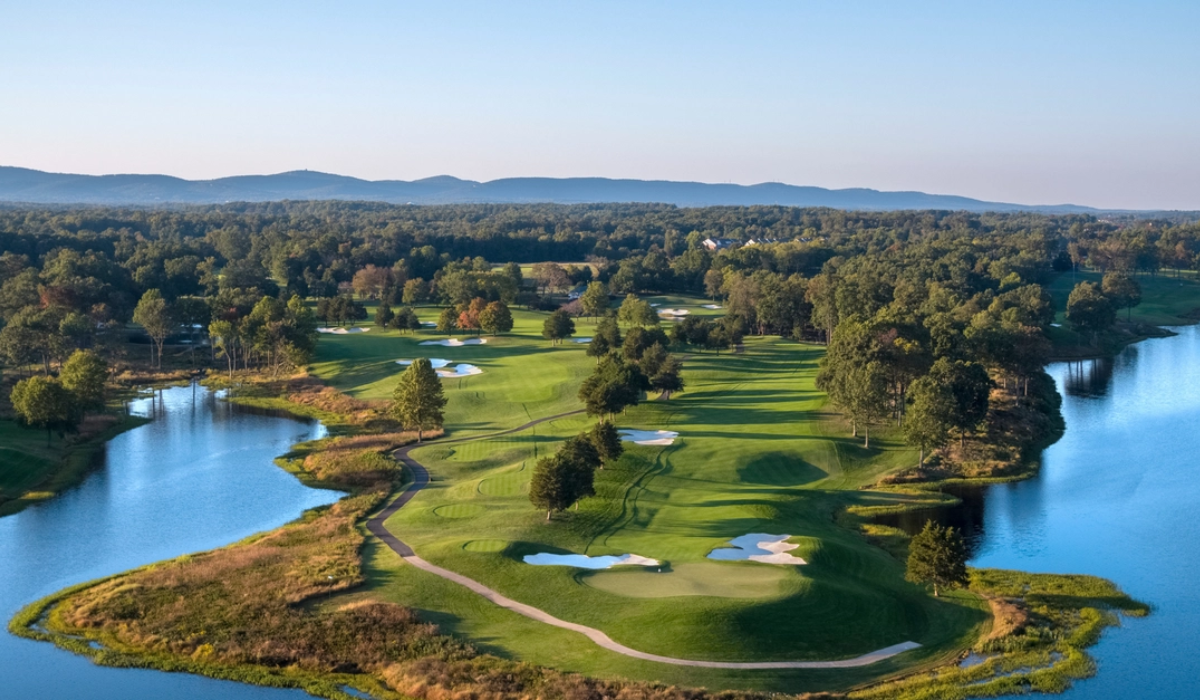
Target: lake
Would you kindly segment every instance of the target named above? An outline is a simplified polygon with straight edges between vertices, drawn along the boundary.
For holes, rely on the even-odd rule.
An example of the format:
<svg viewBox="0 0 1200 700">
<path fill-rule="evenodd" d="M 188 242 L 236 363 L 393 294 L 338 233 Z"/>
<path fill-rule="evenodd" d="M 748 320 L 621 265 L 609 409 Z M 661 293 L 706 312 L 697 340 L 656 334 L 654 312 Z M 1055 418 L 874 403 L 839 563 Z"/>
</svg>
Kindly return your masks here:
<svg viewBox="0 0 1200 700">
<path fill-rule="evenodd" d="M 323 436 L 322 425 L 228 404 L 201 386 L 169 388 L 130 403 L 131 412 L 154 417 L 152 422 L 119 435 L 108 443 L 98 466 L 83 483 L 53 499 L 0 520 L 0 614 L 6 622 L 26 604 L 74 584 L 188 553 L 215 548 L 287 523 L 306 509 L 336 501 L 340 493 L 308 488 L 272 462 L 294 443 Z M 21 639 L 0 631 L 0 683 L 5 697 L 46 700 L 296 700 L 312 697 L 301 691 L 264 688 L 182 674 L 169 674 L 156 671 L 105 668 L 48 644 Z"/>
<path fill-rule="evenodd" d="M 1108 632 L 1093 651 L 1100 667 L 1098 677 L 1080 682 L 1064 696 L 1070 700 L 1116 700 L 1134 697 L 1179 698 L 1200 696 L 1200 677 L 1193 651 L 1200 647 L 1200 425 L 1200 327 L 1184 327 L 1176 337 L 1150 340 L 1128 348 L 1113 360 L 1053 365 L 1049 368 L 1064 395 L 1065 437 L 1045 451 L 1039 476 L 1023 482 L 961 491 L 963 505 L 933 513 L 938 519 L 958 525 L 967 533 L 975 566 L 1097 575 L 1113 580 L 1132 595 L 1154 606 L 1153 615 Z M 0 520 L 0 611 L 8 620 L 21 606 L 72 584 L 187 553 L 217 547 L 286 522 L 307 508 L 335 501 L 339 494 L 306 488 L 271 462 L 293 443 L 321 436 L 321 426 L 227 404 L 200 387 L 181 387 L 132 404 L 134 411 L 156 417 L 151 423 L 118 436 L 107 447 L 103 464 L 82 485 L 51 501 Z M 104 668 L 51 646 L 0 634 L 0 667 L 6 696 L 21 698 L 129 700 L 219 698 L 237 700 L 309 697 L 301 692 L 261 688 L 179 674 Z M 929 513 L 897 516 L 893 523 L 917 529 Z"/>
<path fill-rule="evenodd" d="M 1097 677 L 1080 682 L 1062 697 L 1072 700 L 1200 697 L 1200 665 L 1195 656 L 1200 644 L 1200 370 L 1200 327 L 1173 328 L 1179 336 L 1145 341 L 1129 347 L 1112 360 L 1054 364 L 1048 368 L 1064 397 L 1065 437 L 1044 452 L 1039 476 L 1017 483 L 956 491 L 964 504 L 935 514 L 936 519 L 959 526 L 966 532 L 974 566 L 1046 572 L 1094 574 L 1111 580 L 1155 609 L 1149 618 L 1127 620 L 1123 628 L 1108 631 L 1092 652 L 1100 667 Z M 890 523 L 914 532 L 930 514 L 925 511 L 891 519 Z"/>
</svg>

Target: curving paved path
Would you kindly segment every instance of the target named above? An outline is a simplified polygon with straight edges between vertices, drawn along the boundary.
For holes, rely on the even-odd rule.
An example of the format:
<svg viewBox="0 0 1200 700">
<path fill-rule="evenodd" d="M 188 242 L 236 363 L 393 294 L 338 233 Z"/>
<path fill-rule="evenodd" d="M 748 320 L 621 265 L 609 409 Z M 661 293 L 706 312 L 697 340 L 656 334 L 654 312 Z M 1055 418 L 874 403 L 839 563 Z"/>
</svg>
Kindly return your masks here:
<svg viewBox="0 0 1200 700">
<path fill-rule="evenodd" d="M 408 563 L 416 567 L 463 586 L 496 604 L 533 620 L 582 634 L 602 648 L 637 659 L 680 666 L 726 669 L 758 670 L 773 669 L 834 669 L 866 666 L 921 646 L 910 640 L 853 658 L 831 661 L 723 662 L 681 659 L 642 652 L 623 645 L 613 640 L 600 630 L 557 618 L 544 611 L 511 599 L 470 578 L 435 565 L 420 558 L 409 545 L 400 540 L 384 526 L 385 521 L 406 504 L 429 483 L 429 474 L 426 468 L 410 456 L 411 450 L 433 444 L 450 444 L 495 437 L 522 431 L 541 423 L 582 413 L 578 410 L 531 421 L 513 429 L 487 435 L 409 445 L 396 451 L 393 455 L 413 473 L 413 480 L 409 487 L 385 508 L 367 521 L 368 530 Z"/>
</svg>

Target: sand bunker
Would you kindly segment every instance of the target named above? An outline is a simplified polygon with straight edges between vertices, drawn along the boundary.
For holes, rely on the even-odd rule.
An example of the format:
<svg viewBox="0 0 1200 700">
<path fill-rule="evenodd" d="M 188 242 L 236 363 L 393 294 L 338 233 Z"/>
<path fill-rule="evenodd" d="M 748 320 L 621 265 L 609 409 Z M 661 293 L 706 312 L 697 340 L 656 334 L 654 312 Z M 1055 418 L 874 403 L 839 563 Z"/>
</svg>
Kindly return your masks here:
<svg viewBox="0 0 1200 700">
<path fill-rule="evenodd" d="M 422 327 L 436 328 L 437 324 L 436 322 L 427 321 L 425 322 L 419 322 Z"/>
<path fill-rule="evenodd" d="M 580 344 L 587 344 L 591 342 L 593 338 L 591 337 L 581 337 L 572 339 L 572 342 Z"/>
<path fill-rule="evenodd" d="M 434 369 L 439 369 L 451 364 L 451 360 L 436 358 L 430 358 L 430 363 Z M 396 363 L 402 365 L 411 365 L 415 361 L 411 359 L 406 359 L 404 360 L 397 360 Z"/>
<path fill-rule="evenodd" d="M 658 309 L 658 314 L 666 316 L 683 316 L 688 315 L 691 311 L 684 309 L 667 308 L 663 309 Z"/>
<path fill-rule="evenodd" d="M 487 343 L 487 339 L 483 338 L 470 338 L 463 340 L 456 338 L 450 338 L 448 339 L 423 341 L 419 344 L 425 346 L 438 345 L 448 347 L 456 347 L 476 345 L 482 345 Z"/>
<path fill-rule="evenodd" d="M 652 307 L 658 307 L 662 305 L 659 303 L 650 303 L 649 305 Z"/>
<path fill-rule="evenodd" d="M 746 560 L 769 564 L 792 565 L 805 565 L 806 561 L 787 552 L 799 547 L 799 545 L 786 543 L 791 535 L 774 535 L 759 533 L 752 533 L 729 540 L 732 547 L 714 549 L 707 558 L 725 561 Z"/>
<path fill-rule="evenodd" d="M 660 430 L 656 431 L 652 431 L 629 429 L 621 429 L 617 432 L 621 434 L 621 440 L 639 445 L 671 445 L 679 435 L 679 432 Z"/>
<path fill-rule="evenodd" d="M 452 378 L 459 377 L 482 374 L 482 369 L 474 365 L 462 363 L 452 368 L 437 369 L 438 376 L 444 378 Z"/>
<path fill-rule="evenodd" d="M 702 308 L 713 310 L 715 310 L 723 308 L 721 305 L 713 304 L 705 304 Z"/>
<path fill-rule="evenodd" d="M 653 566 L 658 566 L 661 562 L 634 554 L 627 554 L 619 556 L 608 555 L 604 556 L 590 557 L 585 555 L 540 553 L 526 556 L 522 559 L 526 564 L 548 566 L 568 566 L 595 570 L 604 569 L 622 565 Z"/>
<path fill-rule="evenodd" d="M 336 328 L 320 327 L 316 329 L 318 333 L 339 334 L 345 334 L 369 332 L 370 328 L 359 327 L 341 328 Z"/>
</svg>

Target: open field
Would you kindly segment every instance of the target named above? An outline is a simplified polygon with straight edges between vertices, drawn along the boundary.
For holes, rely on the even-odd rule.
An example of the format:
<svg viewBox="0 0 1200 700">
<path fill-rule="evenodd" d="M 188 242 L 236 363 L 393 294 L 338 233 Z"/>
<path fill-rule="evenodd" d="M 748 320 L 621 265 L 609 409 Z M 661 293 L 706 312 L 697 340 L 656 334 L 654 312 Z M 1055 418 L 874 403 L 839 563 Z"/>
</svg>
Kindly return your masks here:
<svg viewBox="0 0 1200 700">
<path fill-rule="evenodd" d="M 834 514 L 846 506 L 882 504 L 898 497 L 856 490 L 916 456 L 884 435 L 867 452 L 822 410 L 825 397 L 812 387 L 821 348 L 774 339 L 751 338 L 744 355 L 693 355 L 684 366 L 688 389 L 668 402 L 648 402 L 622 416 L 617 427 L 679 430 L 681 438 L 667 447 L 631 447 L 619 463 L 598 473 L 596 496 L 547 525 L 526 497 L 532 463 L 591 422 L 582 416 L 567 417 L 504 437 L 418 449 L 413 456 L 430 467 L 434 483 L 388 521 L 388 526 L 431 562 L 463 574 L 561 618 L 602 629 L 619 642 L 643 651 L 677 657 L 714 660 L 822 660 L 849 657 L 912 639 L 924 648 L 864 669 L 837 671 L 735 671 L 666 667 L 600 650 L 580 635 L 539 624 L 497 607 L 452 584 L 403 564 L 387 550 L 371 545 L 367 561 L 368 594 L 419 608 L 426 617 L 500 655 L 590 674 L 714 686 L 781 690 L 845 687 L 968 645 L 988 619 L 981 600 L 966 594 L 936 600 L 903 580 L 903 565 L 856 533 L 834 524 Z M 808 565 L 801 567 L 708 560 L 708 552 L 747 532 L 790 534 Z M 663 570 L 634 568 L 593 572 L 523 564 L 522 556 L 542 551 L 593 555 L 633 553 L 665 561 Z M 576 406 L 545 401 L 535 407 L 541 417 Z M 489 348 L 460 348 L 473 351 L 472 364 Z"/>
<path fill-rule="evenodd" d="M 1132 321 L 1162 326 L 1194 324 L 1200 317 L 1196 316 L 1200 309 L 1200 282 L 1191 276 L 1177 277 L 1164 273 L 1155 276 L 1138 275 L 1134 278 L 1142 288 L 1142 302 L 1132 310 Z M 1099 284 L 1103 276 L 1100 272 L 1081 271 L 1073 274 L 1069 272 L 1061 274 L 1047 288 L 1054 299 L 1058 323 L 1065 323 L 1065 310 L 1067 299 L 1076 283 L 1086 281 Z M 1123 321 L 1127 316 L 1127 310 L 1119 310 L 1118 317 Z"/>
</svg>

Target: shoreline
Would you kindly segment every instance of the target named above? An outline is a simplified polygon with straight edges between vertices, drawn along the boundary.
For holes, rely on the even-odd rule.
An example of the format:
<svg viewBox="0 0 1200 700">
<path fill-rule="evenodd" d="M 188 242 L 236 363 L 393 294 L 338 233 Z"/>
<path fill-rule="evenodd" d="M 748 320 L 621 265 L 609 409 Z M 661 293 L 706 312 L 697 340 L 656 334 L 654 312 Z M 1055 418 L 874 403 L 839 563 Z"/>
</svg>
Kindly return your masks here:
<svg viewBox="0 0 1200 700">
<path fill-rule="evenodd" d="M 48 610 L 52 616 L 59 605 L 76 595 L 113 579 L 131 576 L 144 569 L 137 569 L 106 579 L 79 584 L 27 606 L 9 623 L 10 631 L 21 636 L 52 642 L 65 649 L 82 654 L 103 665 L 130 666 L 134 665 L 166 671 L 182 671 L 261 685 L 301 688 L 313 694 L 338 700 L 355 697 L 342 691 L 342 687 L 351 687 L 379 698 L 402 697 L 377 685 L 378 679 L 371 675 L 336 676 L 327 674 L 297 674 L 252 664 L 230 666 L 144 650 L 96 648 L 79 637 L 59 631 L 34 629 Z M 874 690 L 896 683 L 905 683 L 926 673 L 953 674 L 956 662 L 978 645 L 978 641 L 967 649 L 957 649 L 933 661 L 927 660 L 914 666 L 846 690 L 858 697 L 873 697 Z M 338 416 L 315 407 L 294 402 L 283 396 L 227 396 L 224 400 L 255 407 L 282 411 L 302 418 L 318 420 Z M 297 463 L 297 455 L 322 453 L 329 445 L 312 450 L 305 449 L 306 443 L 299 443 L 275 460 L 276 465 L 292 473 L 308 487 L 342 490 L 352 497 L 353 491 L 316 476 Z M 355 527 L 361 532 L 379 507 L 390 502 L 402 492 L 409 475 L 404 473 L 405 481 L 395 483 L 379 504 L 355 520 Z M 1088 674 L 1076 663 L 1069 667 L 1058 668 L 1061 664 L 1054 663 L 1030 671 L 1058 674 L 1062 683 Z M 352 434 L 347 423 L 332 421 L 328 436 L 319 442 L 329 441 Z M 991 667 L 997 681 L 1003 677 L 998 663 L 971 668 L 972 679 Z M 251 540 L 273 535 L 312 515 L 306 510 L 297 520 L 276 530 L 253 536 Z M 359 688 L 348 681 L 363 681 L 370 678 L 372 689 Z M 979 639 L 985 639 L 995 624 L 993 617 Z M 1102 617 L 1097 632 L 1115 621 Z M 232 549 L 243 543 L 232 543 L 213 551 L 219 552 Z M 902 508 L 906 510 L 922 509 L 930 504 L 915 504 Z M 980 483 L 981 479 L 957 479 L 958 483 Z M 971 595 L 987 601 L 987 595 L 972 590 Z M 1000 479 L 1006 481 L 1030 476 L 1035 470 L 1028 474 Z M 936 485 L 931 482 L 911 485 L 926 488 Z M 1012 575 L 1035 576 L 1009 571 Z"/>
</svg>

